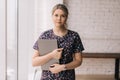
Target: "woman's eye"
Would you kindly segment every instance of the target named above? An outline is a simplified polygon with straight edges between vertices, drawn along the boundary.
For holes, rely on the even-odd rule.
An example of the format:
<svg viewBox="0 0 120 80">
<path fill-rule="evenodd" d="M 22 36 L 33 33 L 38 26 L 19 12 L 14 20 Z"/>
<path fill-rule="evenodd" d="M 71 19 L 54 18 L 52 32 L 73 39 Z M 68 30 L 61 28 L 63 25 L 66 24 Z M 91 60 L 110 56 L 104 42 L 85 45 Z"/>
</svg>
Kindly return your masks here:
<svg viewBox="0 0 120 80">
<path fill-rule="evenodd" d="M 58 17 L 57 13 L 55 16 Z"/>
<path fill-rule="evenodd" d="M 62 15 L 62 17 L 65 17 L 65 15 Z"/>
</svg>

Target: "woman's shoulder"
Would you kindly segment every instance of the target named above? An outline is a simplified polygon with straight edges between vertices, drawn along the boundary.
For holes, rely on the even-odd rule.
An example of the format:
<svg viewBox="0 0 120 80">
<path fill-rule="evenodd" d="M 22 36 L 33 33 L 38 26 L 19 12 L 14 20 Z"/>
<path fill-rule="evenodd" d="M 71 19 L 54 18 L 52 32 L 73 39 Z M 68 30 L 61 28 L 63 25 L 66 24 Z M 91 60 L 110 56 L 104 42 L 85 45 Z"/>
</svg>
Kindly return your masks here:
<svg viewBox="0 0 120 80">
<path fill-rule="evenodd" d="M 73 30 L 68 29 L 68 32 L 73 35 L 78 35 L 78 32 Z"/>
<path fill-rule="evenodd" d="M 51 33 L 52 29 L 49 29 L 45 31 L 41 34 L 46 34 Z"/>
<path fill-rule="evenodd" d="M 49 37 L 47 36 L 51 35 L 52 31 L 52 29 L 48 29 L 50 30 L 47 30 L 41 33 L 40 37 L 42 38 L 45 37 Z"/>
</svg>

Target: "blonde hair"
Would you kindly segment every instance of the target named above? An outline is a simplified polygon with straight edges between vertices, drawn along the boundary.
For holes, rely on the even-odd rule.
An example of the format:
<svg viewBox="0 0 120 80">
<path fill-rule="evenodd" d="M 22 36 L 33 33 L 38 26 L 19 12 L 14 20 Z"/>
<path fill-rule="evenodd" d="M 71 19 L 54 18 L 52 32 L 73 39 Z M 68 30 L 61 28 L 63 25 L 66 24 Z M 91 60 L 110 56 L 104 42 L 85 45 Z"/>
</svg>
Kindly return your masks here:
<svg viewBox="0 0 120 80">
<path fill-rule="evenodd" d="M 60 9 L 65 12 L 66 17 L 68 17 L 69 12 L 68 11 L 67 7 L 63 4 L 58 4 L 54 6 L 52 10 L 52 16 L 54 14 L 55 10 Z"/>
</svg>

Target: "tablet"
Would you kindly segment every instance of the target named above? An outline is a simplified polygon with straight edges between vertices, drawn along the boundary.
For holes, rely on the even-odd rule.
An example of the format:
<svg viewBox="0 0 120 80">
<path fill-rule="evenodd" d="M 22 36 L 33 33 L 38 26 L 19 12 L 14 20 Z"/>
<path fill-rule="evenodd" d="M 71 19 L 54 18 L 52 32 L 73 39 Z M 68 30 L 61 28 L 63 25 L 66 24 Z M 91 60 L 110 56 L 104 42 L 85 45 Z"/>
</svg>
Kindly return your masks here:
<svg viewBox="0 0 120 80">
<path fill-rule="evenodd" d="M 57 40 L 55 39 L 39 39 L 38 42 L 39 52 L 41 56 L 45 55 L 49 53 L 55 49 L 59 48 L 58 47 L 57 44 Z M 50 60 L 45 64 L 41 66 L 41 69 L 44 70 L 49 70 L 50 65 L 54 64 L 55 63 L 59 63 L 59 60 L 57 59 L 52 59 Z"/>
</svg>

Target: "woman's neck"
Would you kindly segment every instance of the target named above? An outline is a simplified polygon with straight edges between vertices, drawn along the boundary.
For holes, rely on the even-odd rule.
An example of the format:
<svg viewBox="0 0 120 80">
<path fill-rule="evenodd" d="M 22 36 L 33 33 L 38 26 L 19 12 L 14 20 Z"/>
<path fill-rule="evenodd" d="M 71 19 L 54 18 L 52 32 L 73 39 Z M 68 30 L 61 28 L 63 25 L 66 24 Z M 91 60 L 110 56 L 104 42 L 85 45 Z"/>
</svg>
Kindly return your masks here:
<svg viewBox="0 0 120 80">
<path fill-rule="evenodd" d="M 58 36 L 62 37 L 67 34 L 67 29 L 64 27 L 54 27 L 53 30 L 54 34 Z"/>
</svg>

